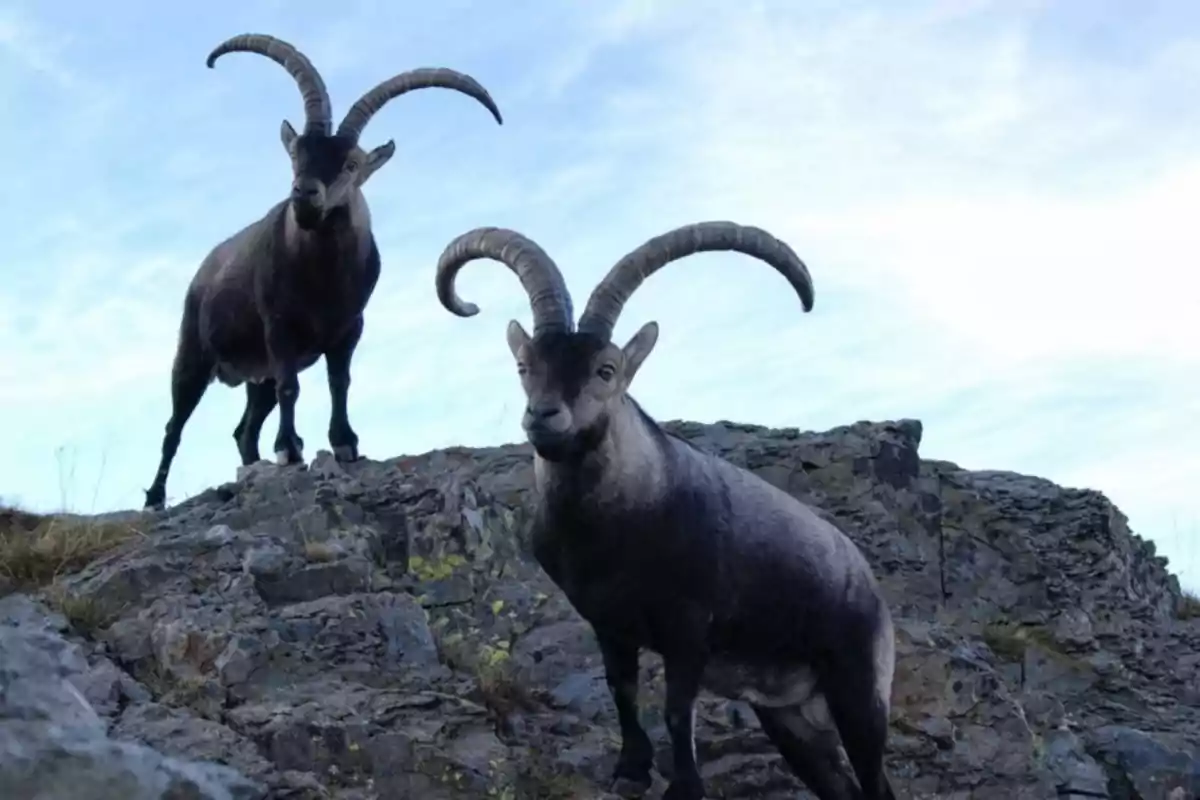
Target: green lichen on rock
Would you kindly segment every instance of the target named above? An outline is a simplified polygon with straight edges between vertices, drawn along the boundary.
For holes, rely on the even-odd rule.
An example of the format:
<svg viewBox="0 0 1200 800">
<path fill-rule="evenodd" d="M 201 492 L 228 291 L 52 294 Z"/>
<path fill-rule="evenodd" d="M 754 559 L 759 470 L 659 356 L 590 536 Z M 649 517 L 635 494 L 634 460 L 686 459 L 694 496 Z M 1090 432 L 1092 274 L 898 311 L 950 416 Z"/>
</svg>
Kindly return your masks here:
<svg viewBox="0 0 1200 800">
<path fill-rule="evenodd" d="M 456 553 L 448 553 L 437 557 L 427 558 L 415 555 L 410 557 L 408 563 L 409 572 L 417 579 L 423 581 L 439 581 L 448 579 L 467 564 L 466 558 Z"/>
</svg>

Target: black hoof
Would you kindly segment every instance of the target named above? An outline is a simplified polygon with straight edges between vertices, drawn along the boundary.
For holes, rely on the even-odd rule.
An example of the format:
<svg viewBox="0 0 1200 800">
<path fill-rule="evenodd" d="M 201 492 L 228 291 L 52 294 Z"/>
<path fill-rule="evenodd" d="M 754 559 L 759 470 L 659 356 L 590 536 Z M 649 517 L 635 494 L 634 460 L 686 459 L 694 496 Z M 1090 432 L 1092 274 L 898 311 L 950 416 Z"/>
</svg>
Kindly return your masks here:
<svg viewBox="0 0 1200 800">
<path fill-rule="evenodd" d="M 275 452 L 275 461 L 278 466 L 286 466 L 300 464 L 304 461 L 302 449 L 277 449 Z"/>
<path fill-rule="evenodd" d="M 150 489 L 145 492 L 145 501 L 144 510 L 161 510 L 165 504 L 165 490 Z"/>
<path fill-rule="evenodd" d="M 648 777 L 643 780 L 635 779 L 627 777 L 616 777 L 612 782 L 610 788 L 610 792 L 624 798 L 634 799 L 643 797 L 648 792 L 652 785 L 652 780 Z"/>
<path fill-rule="evenodd" d="M 705 795 L 702 783 L 698 780 L 683 780 L 679 781 L 672 781 L 662 796 L 662 800 L 704 800 Z"/>
<path fill-rule="evenodd" d="M 256 463 L 262 459 L 258 447 L 255 445 L 245 447 L 239 446 L 238 451 L 242 466 L 248 466 Z"/>
</svg>

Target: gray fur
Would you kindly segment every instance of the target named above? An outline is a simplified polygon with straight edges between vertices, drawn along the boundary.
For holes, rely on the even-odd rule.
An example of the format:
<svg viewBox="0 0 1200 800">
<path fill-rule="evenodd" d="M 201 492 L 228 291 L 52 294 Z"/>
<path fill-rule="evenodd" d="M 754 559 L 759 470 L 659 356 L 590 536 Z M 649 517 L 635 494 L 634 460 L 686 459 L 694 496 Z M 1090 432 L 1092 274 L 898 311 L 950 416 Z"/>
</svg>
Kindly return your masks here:
<svg viewBox="0 0 1200 800">
<path fill-rule="evenodd" d="M 445 68 L 422 68 L 401 73 L 372 88 L 353 105 L 335 134 L 331 132 L 330 102 L 322 79 L 309 60 L 287 42 L 261 34 L 242 34 L 219 45 L 207 59 L 209 68 L 226 53 L 251 51 L 282 65 L 296 80 L 305 102 L 305 126 L 299 134 L 286 119 L 279 128 L 280 141 L 293 165 L 292 195 L 271 208 L 264 216 L 216 245 L 201 263 L 186 292 L 172 374 L 172 415 L 166 426 L 158 470 L 145 498 L 147 508 L 163 505 L 167 478 L 185 424 L 213 379 L 231 387 L 246 385 L 246 407 L 234 434 L 243 465 L 259 460 L 258 441 L 265 418 L 278 406 L 280 414 L 274 453 L 280 465 L 303 462 L 303 442 L 293 426 L 301 372 L 325 357 L 331 400 L 329 443 L 338 461 L 358 459 L 358 438 L 349 422 L 347 408 L 351 360 L 363 331 L 363 314 L 378 280 L 381 263 L 362 186 L 396 151 L 392 140 L 368 152 L 358 145 L 359 136 L 370 118 L 389 100 L 419 88 L 448 88 L 473 97 L 501 123 L 500 113 L 487 91 L 471 77 Z"/>
<path fill-rule="evenodd" d="M 635 712 L 636 652 L 644 646 L 663 655 L 667 684 L 666 715 L 675 769 L 666 798 L 703 798 L 694 742 L 694 698 L 699 688 L 752 703 L 769 736 L 795 771 L 821 800 L 891 800 L 895 797 L 882 765 L 895 652 L 891 616 L 867 561 L 851 540 L 807 505 L 747 471 L 665 432 L 626 392 L 657 341 L 658 325 L 647 322 L 623 348 L 609 340 L 619 311 L 642 280 L 667 263 L 704 250 L 737 250 L 767 261 L 791 282 L 807 311 L 813 304 L 811 277 L 791 248 L 760 229 L 721 222 L 686 226 L 651 240 L 618 262 L 592 295 L 577 332 L 563 313 L 573 307 L 556 265 L 530 241 L 516 232 L 492 228 L 467 232 L 450 243 L 438 264 L 437 287 L 442 306 L 462 317 L 478 312 L 454 293 L 454 277 L 466 262 L 483 256 L 503 262 L 521 277 L 534 309 L 534 337 L 513 320 L 506 335 L 528 401 L 521 422 L 534 449 L 537 506 L 532 539 L 537 560 L 596 632 L 621 723 L 622 748 L 613 779 L 624 788 L 648 786 L 651 748 Z M 849 756 L 854 772 L 846 771 L 836 754 L 839 740 Z"/>
</svg>

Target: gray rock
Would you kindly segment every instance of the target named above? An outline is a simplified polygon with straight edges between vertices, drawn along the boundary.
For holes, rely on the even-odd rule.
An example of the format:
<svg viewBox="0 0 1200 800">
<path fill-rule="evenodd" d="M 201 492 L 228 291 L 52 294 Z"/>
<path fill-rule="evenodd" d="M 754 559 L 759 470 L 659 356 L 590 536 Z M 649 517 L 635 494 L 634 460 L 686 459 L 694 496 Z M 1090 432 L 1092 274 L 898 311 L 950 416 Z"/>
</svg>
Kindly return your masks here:
<svg viewBox="0 0 1200 800">
<path fill-rule="evenodd" d="M 1172 800 L 1182 789 L 1182 796 L 1188 798 L 1200 797 L 1200 763 L 1195 746 L 1185 738 L 1173 733 L 1151 733 L 1117 725 L 1099 727 L 1089 735 L 1089 747 L 1101 760 L 1110 775 L 1110 783 L 1116 790 L 1113 796 L 1122 800 Z"/>
<path fill-rule="evenodd" d="M 61 581 L 78 601 L 102 610 L 101 622 L 75 632 L 65 618 L 18 594 L 0 601 L 0 646 L 20 648 L 27 667 L 3 674 L 0 796 L 113 797 L 430 798 L 601 798 L 617 749 L 616 724 L 593 634 L 528 554 L 530 450 L 516 445 L 342 464 L 320 451 L 309 468 L 261 464 L 167 511 L 137 517 L 149 536 Z M 669 428 L 804 499 L 846 530 L 872 562 L 895 613 L 898 650 L 888 768 L 902 797 L 950 800 L 1200 798 L 1200 620 L 1179 620 L 1180 587 L 1152 546 L 1130 533 L 1122 514 L 1100 494 L 1001 471 L 973 471 L 919 457 L 919 422 L 853 424 L 817 434 L 737 424 L 670 423 Z M 697 711 L 697 746 L 712 796 L 777 800 L 804 795 L 744 705 L 702 695 Z M 642 716 L 666 766 L 661 659 L 644 653 Z"/>
<path fill-rule="evenodd" d="M 143 745 L 109 736 L 106 724 L 75 684 L 104 683 L 96 674 L 111 672 L 111 661 L 93 670 L 79 648 L 55 632 L 60 618 L 45 611 L 39 620 L 36 607 L 24 597 L 4 597 L 0 635 L 0 796 L 36 800 L 177 800 L 192 798 L 211 800 L 238 800 L 264 797 L 264 788 L 227 766 L 193 758 L 172 758 Z"/>
<path fill-rule="evenodd" d="M 1084 798 L 1109 798 L 1108 779 L 1103 767 L 1085 751 L 1083 741 L 1073 732 L 1065 728 L 1047 732 L 1044 738 L 1046 766 L 1055 779 L 1059 796 L 1076 800 Z"/>
<path fill-rule="evenodd" d="M 333 594 L 347 594 L 369 590 L 372 576 L 372 565 L 361 559 L 347 559 L 330 563 L 308 564 L 292 572 L 273 576 L 260 576 L 257 585 L 259 593 L 268 604 L 280 605 L 318 599 Z"/>
</svg>

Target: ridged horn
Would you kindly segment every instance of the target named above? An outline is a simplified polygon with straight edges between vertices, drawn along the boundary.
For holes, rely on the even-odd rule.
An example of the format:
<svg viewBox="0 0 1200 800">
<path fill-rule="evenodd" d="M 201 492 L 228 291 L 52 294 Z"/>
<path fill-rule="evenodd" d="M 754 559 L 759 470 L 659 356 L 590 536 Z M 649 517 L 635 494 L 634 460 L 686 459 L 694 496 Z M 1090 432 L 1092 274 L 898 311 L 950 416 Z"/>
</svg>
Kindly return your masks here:
<svg viewBox="0 0 1200 800">
<path fill-rule="evenodd" d="M 418 68 L 397 75 L 381 83 L 361 96 L 349 110 L 337 129 L 337 135 L 350 137 L 357 141 L 369 120 L 389 101 L 413 90 L 428 88 L 444 88 L 454 90 L 474 98 L 488 109 L 498 123 L 502 125 L 502 116 L 496 104 L 485 88 L 472 77 L 448 68 Z"/>
<path fill-rule="evenodd" d="M 513 230 L 495 227 L 480 227 L 459 235 L 446 246 L 437 263 L 436 286 L 438 299 L 447 310 L 460 317 L 474 316 L 479 310 L 477 305 L 462 300 L 455 291 L 455 279 L 461 268 L 470 261 L 482 258 L 493 259 L 506 265 L 517 275 L 529 298 L 534 318 L 534 335 L 547 332 L 569 332 L 574 328 L 572 301 L 561 272 L 547 253 L 532 240 Z"/>
<path fill-rule="evenodd" d="M 696 253 L 710 251 L 736 251 L 755 257 L 771 265 L 785 277 L 799 296 L 805 312 L 811 311 L 814 300 L 813 282 L 806 266 L 788 245 L 762 229 L 726 221 L 708 221 L 682 226 L 649 240 L 620 259 L 594 289 L 579 320 L 579 330 L 610 339 L 620 313 L 631 296 L 644 280 L 667 264 Z"/>
<path fill-rule="evenodd" d="M 257 34 L 242 34 L 228 39 L 213 50 L 205 61 L 208 67 L 213 68 L 217 59 L 225 54 L 233 52 L 247 52 L 256 53 L 267 57 L 284 67 L 295 80 L 302 94 L 305 114 L 305 133 L 328 135 L 332 126 L 332 115 L 330 99 L 322 78 L 309 59 L 289 43 L 269 35 Z"/>
</svg>

